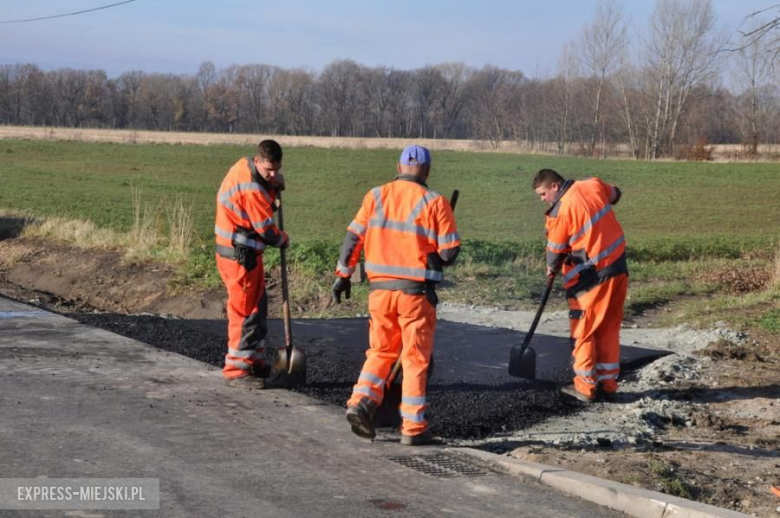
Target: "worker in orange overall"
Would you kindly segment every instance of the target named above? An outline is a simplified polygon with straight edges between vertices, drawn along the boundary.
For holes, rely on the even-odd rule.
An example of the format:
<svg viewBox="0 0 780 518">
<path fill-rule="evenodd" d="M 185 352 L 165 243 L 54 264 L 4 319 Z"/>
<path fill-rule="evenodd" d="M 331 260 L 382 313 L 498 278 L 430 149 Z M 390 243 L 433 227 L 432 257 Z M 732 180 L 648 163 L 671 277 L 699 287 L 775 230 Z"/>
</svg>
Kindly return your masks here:
<svg viewBox="0 0 780 518">
<path fill-rule="evenodd" d="M 625 238 L 612 207 L 620 200 L 621 190 L 596 178 L 579 181 L 567 180 L 551 169 L 541 169 L 534 178 L 532 186 L 541 199 L 551 206 L 545 213 L 547 240 L 546 251 L 547 275 L 552 276 L 561 271 L 569 307 L 570 328 L 574 346 L 573 355 L 574 383 L 561 388 L 561 392 L 584 402 L 591 402 L 599 398 L 614 400 L 620 368 L 620 346 L 619 337 L 628 283 L 628 273 L 625 250 Z"/>
<path fill-rule="evenodd" d="M 346 417 L 356 435 L 371 439 L 375 437 L 373 415 L 383 399 L 385 380 L 400 355 L 403 372 L 401 413 L 402 421 L 402 444 L 416 446 L 430 443 L 432 439 L 426 416 L 426 382 L 434 342 L 437 297 L 434 288 L 443 278 L 443 267 L 454 263 L 460 251 L 460 241 L 451 205 L 446 198 L 429 189 L 426 184 L 431 168 L 430 150 L 414 145 L 405 148 L 400 156 L 395 180 L 373 189 L 365 195 L 361 208 L 348 228 L 336 270 L 337 279 L 333 287 L 334 299 L 340 303 L 342 293 L 350 297 L 351 279 L 362 250 L 365 255 L 365 271 L 370 284 L 369 304 L 370 320 L 369 340 L 370 344 L 363 367 L 347 405 Z"/>
<path fill-rule="evenodd" d="M 218 192 L 215 224 L 217 269 L 227 289 L 228 346 L 223 373 L 227 386 L 251 389 L 264 389 L 270 370 L 265 361 L 264 340 L 267 333 L 268 300 L 265 288 L 263 254 L 266 247 L 286 247 L 290 243 L 287 234 L 276 226 L 273 215 L 277 193 L 284 188 L 284 181 L 280 171 L 282 166 L 282 149 L 276 141 L 264 140 L 258 144 L 255 156 L 242 158 L 230 168 Z"/>
</svg>

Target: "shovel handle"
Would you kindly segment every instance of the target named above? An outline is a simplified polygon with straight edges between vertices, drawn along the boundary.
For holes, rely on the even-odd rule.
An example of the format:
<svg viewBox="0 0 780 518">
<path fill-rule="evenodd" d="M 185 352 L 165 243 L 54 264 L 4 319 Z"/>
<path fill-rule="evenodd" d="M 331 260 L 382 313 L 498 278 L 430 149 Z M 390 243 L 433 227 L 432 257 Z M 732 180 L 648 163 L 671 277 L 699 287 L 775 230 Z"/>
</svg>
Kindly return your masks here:
<svg viewBox="0 0 780 518">
<path fill-rule="evenodd" d="M 284 324 L 285 340 L 285 346 L 287 350 L 288 360 L 292 349 L 292 342 L 291 319 L 289 299 L 289 293 L 286 256 L 286 250 L 283 246 L 280 250 L 280 259 L 282 291 L 282 307 Z M 284 224 L 282 202 L 281 192 L 278 192 L 276 200 L 277 212 L 277 217 L 278 221 L 277 226 L 282 232 L 284 229 Z"/>
<path fill-rule="evenodd" d="M 551 292 L 556 274 L 554 273 L 548 277 L 546 287 L 541 300 L 540 304 L 530 328 L 523 341 L 522 346 L 524 350 L 528 346 L 538 324 L 548 299 Z"/>
<path fill-rule="evenodd" d="M 386 383 L 386 389 L 390 387 L 394 381 L 401 369 L 401 360 L 400 355 L 394 364 L 392 369 L 387 378 Z M 450 200 L 450 204 L 453 211 L 457 203 L 459 196 L 459 190 L 455 189 L 452 193 Z"/>
</svg>

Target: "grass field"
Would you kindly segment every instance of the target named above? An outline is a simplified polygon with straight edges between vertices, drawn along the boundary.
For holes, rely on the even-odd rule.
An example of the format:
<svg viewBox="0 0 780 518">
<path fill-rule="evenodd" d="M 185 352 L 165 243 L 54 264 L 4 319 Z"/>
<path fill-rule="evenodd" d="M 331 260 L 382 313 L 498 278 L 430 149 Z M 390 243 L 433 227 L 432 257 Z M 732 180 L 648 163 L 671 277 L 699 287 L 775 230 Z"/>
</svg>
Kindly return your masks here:
<svg viewBox="0 0 780 518">
<path fill-rule="evenodd" d="M 475 285 L 463 302 L 516 302 L 539 291 L 544 204 L 537 199 L 530 187 L 532 175 L 545 166 L 574 179 L 596 175 L 620 186 L 625 195 L 615 210 L 625 230 L 635 273 L 658 289 L 658 280 L 668 280 L 673 292 L 703 292 L 715 288 L 688 284 L 692 271 L 706 270 L 706 263 L 692 263 L 717 259 L 740 261 L 751 251 L 771 262 L 780 231 L 780 166 L 761 162 L 732 164 L 615 161 L 470 152 L 442 151 L 434 153 L 430 188 L 448 196 L 454 187 L 462 191 L 457 210 L 459 229 L 466 242 L 462 264 L 453 271 L 455 281 Z M 213 267 L 212 249 L 215 196 L 225 172 L 240 157 L 253 153 L 253 147 L 91 143 L 2 139 L 0 149 L 0 207 L 42 217 L 56 216 L 90 220 L 99 226 L 127 233 L 134 223 L 133 189 L 139 190 L 143 205 L 161 213 L 178 199 L 193 207 L 195 237 L 186 277 L 193 280 Z M 284 167 L 288 188 L 285 194 L 285 222 L 292 239 L 294 264 L 314 275 L 333 266 L 339 244 L 364 195 L 370 188 L 393 179 L 398 150 L 358 149 L 287 148 Z M 687 268 L 649 266 L 656 262 L 687 261 Z"/>
<path fill-rule="evenodd" d="M 448 195 L 454 187 L 462 190 L 457 215 L 464 237 L 492 241 L 538 239 L 542 227 L 544 207 L 529 187 L 534 172 L 543 167 L 550 167 L 573 179 L 596 175 L 623 188 L 624 199 L 616 209 L 630 241 L 672 237 L 693 242 L 720 236 L 743 241 L 776 235 L 780 218 L 780 168 L 775 164 L 656 163 L 455 152 L 437 152 L 429 187 Z M 7 208 L 31 210 L 38 214 L 89 218 L 102 225 L 125 231 L 132 225 L 131 185 L 141 189 L 145 201 L 152 205 L 179 195 L 194 203 L 196 227 L 201 238 L 211 239 L 215 194 L 227 169 L 240 157 L 252 153 L 252 147 L 101 144 L 74 142 L 0 140 L 0 205 Z M 393 178 L 397 150 L 287 149 L 284 167 L 289 188 L 285 194 L 287 223 L 292 235 L 299 240 L 340 239 L 367 189 Z"/>
</svg>

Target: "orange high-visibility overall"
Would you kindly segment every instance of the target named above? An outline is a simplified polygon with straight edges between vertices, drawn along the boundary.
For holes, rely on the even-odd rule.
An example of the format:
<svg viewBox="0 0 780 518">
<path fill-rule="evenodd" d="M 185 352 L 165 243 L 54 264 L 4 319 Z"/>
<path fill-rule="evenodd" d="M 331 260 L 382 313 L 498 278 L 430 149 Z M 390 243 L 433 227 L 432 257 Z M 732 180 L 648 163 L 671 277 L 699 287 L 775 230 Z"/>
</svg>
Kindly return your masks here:
<svg viewBox="0 0 780 518">
<path fill-rule="evenodd" d="M 267 333 L 267 298 L 265 287 L 262 253 L 266 246 L 283 246 L 287 240 L 286 233 L 278 229 L 273 218 L 273 206 L 276 196 L 276 191 L 271 184 L 263 179 L 255 169 L 251 156 L 240 160 L 229 170 L 218 192 L 215 227 L 217 268 L 228 293 L 227 311 L 228 321 L 228 348 L 222 375 L 229 380 L 247 375 L 253 370 L 264 367 L 264 339 Z"/>
<path fill-rule="evenodd" d="M 596 178 L 587 180 L 565 182 L 557 200 L 546 213 L 547 245 L 547 265 L 555 271 L 561 269 L 569 305 L 571 335 L 574 342 L 573 356 L 574 384 L 578 391 L 590 397 L 595 397 L 599 384 L 604 392 L 613 393 L 617 390 L 617 380 L 620 369 L 620 349 L 619 336 L 628 284 L 628 274 L 625 252 L 625 239 L 611 206 L 620 199 L 620 190 Z"/>
<path fill-rule="evenodd" d="M 394 181 L 372 190 L 364 197 L 362 206 L 349 227 L 335 274 L 344 277 L 352 276 L 362 250 L 365 255 L 365 270 L 371 285 L 369 299 L 370 325 L 369 338 L 370 346 L 366 353 L 366 360 L 347 406 L 357 405 L 362 398 L 369 398 L 379 406 L 383 398 L 385 381 L 394 363 L 400 355 L 403 370 L 402 399 L 400 407 L 404 435 L 419 435 L 428 429 L 426 385 L 428 369 L 433 348 L 436 323 L 436 302 L 433 284 L 443 279 L 443 265 L 453 262 L 461 244 L 449 201 L 412 177 L 401 175 Z"/>
</svg>

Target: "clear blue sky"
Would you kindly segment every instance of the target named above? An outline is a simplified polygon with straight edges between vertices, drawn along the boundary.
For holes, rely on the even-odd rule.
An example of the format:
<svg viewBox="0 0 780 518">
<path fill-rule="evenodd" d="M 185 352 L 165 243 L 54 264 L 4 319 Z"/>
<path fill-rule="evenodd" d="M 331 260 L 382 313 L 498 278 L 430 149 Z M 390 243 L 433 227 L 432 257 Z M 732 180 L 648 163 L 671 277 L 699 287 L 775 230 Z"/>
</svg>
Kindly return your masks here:
<svg viewBox="0 0 780 518">
<path fill-rule="evenodd" d="M 20 24 L 0 24 L 0 64 L 35 63 L 47 70 L 63 67 L 105 70 L 112 78 L 127 70 L 195 74 L 201 62 L 211 60 L 219 70 L 232 64 L 263 63 L 289 68 L 300 67 L 318 71 L 333 60 L 347 58 L 368 66 L 385 65 L 406 70 L 446 62 L 461 62 L 478 67 L 488 64 L 520 71 L 533 77 L 554 72 L 563 43 L 577 38 L 584 24 L 593 19 L 597 0 L 398 0 L 394 1 L 238 0 L 137 0 L 128 4 L 86 14 Z M 114 3 L 120 0 L 3 0 L 0 21 L 32 18 L 84 10 Z M 777 0 L 713 0 L 719 26 L 733 33 L 749 13 L 778 4 Z M 655 4 L 653 0 L 624 0 L 624 10 L 631 21 L 632 37 L 645 30 Z"/>
</svg>

